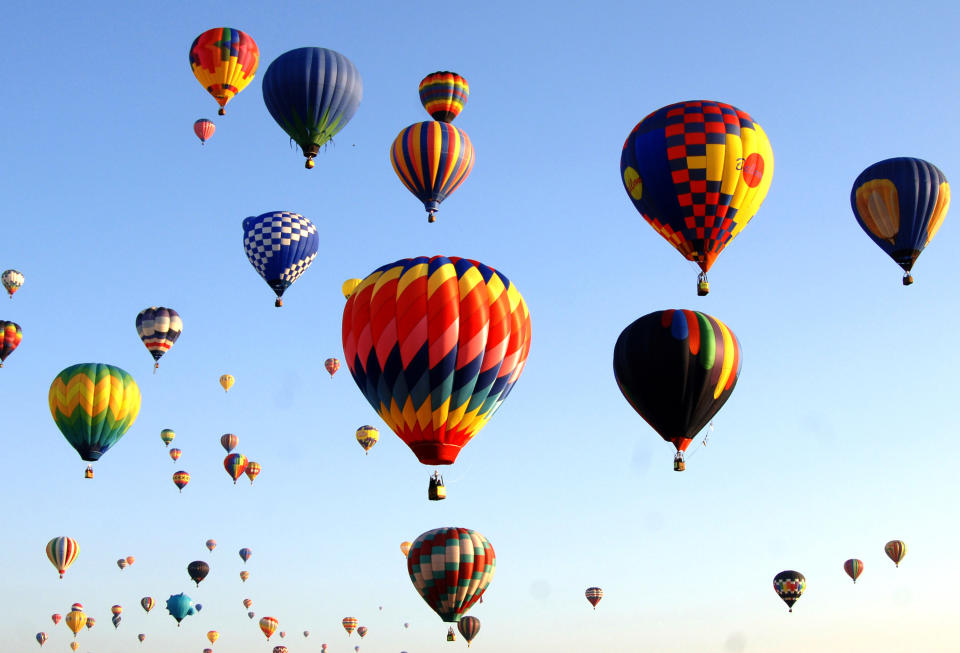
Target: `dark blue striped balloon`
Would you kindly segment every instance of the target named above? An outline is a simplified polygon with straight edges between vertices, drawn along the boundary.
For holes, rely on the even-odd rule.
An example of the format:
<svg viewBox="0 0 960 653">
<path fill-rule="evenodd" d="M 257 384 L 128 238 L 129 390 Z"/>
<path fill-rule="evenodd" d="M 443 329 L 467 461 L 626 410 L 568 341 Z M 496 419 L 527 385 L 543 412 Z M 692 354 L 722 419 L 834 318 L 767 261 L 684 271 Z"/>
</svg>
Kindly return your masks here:
<svg viewBox="0 0 960 653">
<path fill-rule="evenodd" d="M 244 235 L 243 242 L 245 252 L 251 264 L 277 295 L 276 306 L 282 306 L 281 298 L 284 292 L 312 263 L 318 253 L 319 237 L 315 225 L 302 215 L 285 211 L 276 211 L 244 219 L 243 224 Z"/>
<path fill-rule="evenodd" d="M 362 78 L 353 63 L 340 53 L 323 48 L 305 47 L 286 52 L 272 62 L 265 73 L 262 84 L 264 101 L 270 113 L 283 130 L 301 147 L 307 160 L 306 167 L 313 168 L 313 160 L 319 149 L 348 123 L 355 113 L 362 98 L 363 90 Z"/>
</svg>

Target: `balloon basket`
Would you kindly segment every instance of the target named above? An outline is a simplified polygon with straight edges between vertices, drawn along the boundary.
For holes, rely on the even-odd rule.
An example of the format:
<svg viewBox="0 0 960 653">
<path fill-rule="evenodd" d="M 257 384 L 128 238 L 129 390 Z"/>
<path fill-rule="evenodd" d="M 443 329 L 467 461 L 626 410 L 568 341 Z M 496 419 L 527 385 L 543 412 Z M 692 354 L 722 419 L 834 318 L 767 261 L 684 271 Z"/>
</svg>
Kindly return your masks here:
<svg viewBox="0 0 960 653">
<path fill-rule="evenodd" d="M 283 306 L 283 303 L 281 298 L 277 298 L 275 301 L 275 307 L 279 308 Z"/>
<path fill-rule="evenodd" d="M 428 499 L 431 501 L 438 501 L 446 499 L 446 490 L 442 478 L 438 474 L 430 478 L 428 493 Z"/>
<path fill-rule="evenodd" d="M 92 466 L 88 466 L 85 471 L 84 474 L 84 478 L 89 479 L 95 478 L 94 477 L 94 472 Z"/>
<path fill-rule="evenodd" d="M 911 274 L 907 273 L 908 274 L 905 274 L 902 280 L 902 284 L 905 286 L 908 286 L 913 284 L 914 280 Z"/>
</svg>

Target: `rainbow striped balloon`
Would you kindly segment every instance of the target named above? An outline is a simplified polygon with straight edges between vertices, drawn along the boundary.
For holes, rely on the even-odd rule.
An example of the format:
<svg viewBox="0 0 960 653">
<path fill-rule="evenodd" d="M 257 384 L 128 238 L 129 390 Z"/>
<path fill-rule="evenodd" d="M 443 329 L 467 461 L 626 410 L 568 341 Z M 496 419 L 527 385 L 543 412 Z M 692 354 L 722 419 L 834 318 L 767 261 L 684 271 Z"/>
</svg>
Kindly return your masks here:
<svg viewBox="0 0 960 653">
<path fill-rule="evenodd" d="M 419 89 L 420 100 L 424 107 L 434 120 L 449 123 L 459 115 L 469 96 L 469 85 L 465 78 L 456 73 L 448 71 L 438 71 L 428 75 L 420 82 Z"/>
<path fill-rule="evenodd" d="M 223 464 L 225 469 L 232 479 L 235 485 L 237 480 L 245 471 L 249 460 L 243 454 L 235 453 L 231 453 L 225 457 Z"/>
<path fill-rule="evenodd" d="M 402 260 L 382 266 L 366 277 L 346 302 L 342 325 L 342 338 L 347 367 L 364 396 L 390 428 L 414 451 L 421 463 L 429 465 L 453 464 L 463 446 L 485 425 L 510 392 L 524 368 L 531 342 L 531 321 L 528 307 L 516 287 L 501 273 L 474 260 L 437 256 Z"/>
<path fill-rule="evenodd" d="M 849 575 L 855 584 L 857 579 L 861 574 L 863 570 L 863 562 L 858 559 L 847 559 L 843 565 L 844 571 Z"/>
<path fill-rule="evenodd" d="M 469 648 L 472 641 L 476 636 L 480 629 L 480 621 L 477 617 L 471 616 L 463 616 L 458 623 L 458 630 L 467 642 Z"/>
<path fill-rule="evenodd" d="M 46 546 L 46 555 L 53 566 L 57 569 L 60 578 L 62 578 L 66 570 L 75 560 L 78 554 L 79 549 L 78 544 L 74 539 L 64 536 L 60 536 L 50 540 Z"/>
<path fill-rule="evenodd" d="M 51 385 L 48 397 L 51 414 L 60 431 L 84 461 L 96 461 L 125 434 L 134 422 L 139 412 L 141 397 L 138 387 L 131 375 L 119 367 L 98 363 L 87 363 L 70 366 L 59 373 Z"/>
<path fill-rule="evenodd" d="M 349 637 L 356 628 L 359 622 L 357 618 L 353 617 L 346 617 L 342 619 L 342 624 L 343 628 L 347 631 Z"/>
<path fill-rule="evenodd" d="M 448 123 L 427 121 L 408 126 L 399 133 L 391 147 L 390 157 L 394 170 L 407 189 L 423 202 L 430 223 L 435 221 L 435 214 L 443 200 L 458 188 L 471 172 L 475 158 L 472 144 L 466 132 Z"/>
<path fill-rule="evenodd" d="M 886 555 L 894 562 L 896 567 L 898 567 L 900 562 L 906 554 L 906 543 L 900 540 L 893 540 L 888 542 L 887 542 L 884 548 Z"/>
<path fill-rule="evenodd" d="M 450 527 L 435 529 L 422 534 L 414 541 L 407 558 L 408 572 L 415 587 L 427 604 L 446 622 L 457 622 L 482 596 L 493 578 L 496 565 L 495 553 L 491 544 L 483 535 L 466 528 Z"/>
</svg>

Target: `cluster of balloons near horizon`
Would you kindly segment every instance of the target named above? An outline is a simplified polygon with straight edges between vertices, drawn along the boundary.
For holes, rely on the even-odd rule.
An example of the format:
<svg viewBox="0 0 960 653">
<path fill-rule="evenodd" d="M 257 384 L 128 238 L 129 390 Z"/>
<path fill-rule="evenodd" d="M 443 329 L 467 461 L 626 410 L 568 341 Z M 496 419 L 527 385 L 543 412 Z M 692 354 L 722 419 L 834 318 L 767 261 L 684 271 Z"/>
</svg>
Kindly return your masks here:
<svg viewBox="0 0 960 653">
<path fill-rule="evenodd" d="M 786 570 L 777 574 L 773 580 L 773 586 L 775 591 L 786 604 L 791 612 L 794 604 L 801 596 L 806 588 L 806 579 L 802 573 L 791 570 Z M 906 554 L 906 544 L 901 540 L 891 540 L 884 545 L 884 553 L 899 567 L 899 563 Z M 852 580 L 855 585 L 865 566 L 862 561 L 858 559 L 848 559 L 843 564 L 843 569 Z"/>
<path fill-rule="evenodd" d="M 434 120 L 416 123 L 405 128 L 398 135 L 391 146 L 390 158 L 394 171 L 407 189 L 423 203 L 430 223 L 435 222 L 440 203 L 456 190 L 470 174 L 475 160 L 473 146 L 466 132 L 452 125 L 452 121 L 461 111 L 469 96 L 469 85 L 463 77 L 450 71 L 439 71 L 428 75 L 420 82 L 419 91 L 422 104 Z"/>
</svg>

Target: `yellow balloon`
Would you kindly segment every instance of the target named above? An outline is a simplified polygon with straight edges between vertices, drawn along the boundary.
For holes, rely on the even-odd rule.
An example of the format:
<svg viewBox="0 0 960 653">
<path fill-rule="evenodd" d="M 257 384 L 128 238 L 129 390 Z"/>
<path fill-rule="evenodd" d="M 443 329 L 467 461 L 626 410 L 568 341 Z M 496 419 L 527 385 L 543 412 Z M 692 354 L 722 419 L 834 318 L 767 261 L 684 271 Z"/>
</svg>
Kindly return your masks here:
<svg viewBox="0 0 960 653">
<path fill-rule="evenodd" d="M 73 651 L 77 651 L 79 647 L 79 643 L 75 641 L 71 641 L 70 643 L 70 647 Z"/>
<path fill-rule="evenodd" d="M 80 630 L 85 626 L 87 619 L 85 613 L 79 610 L 72 610 L 65 616 L 65 621 L 68 627 L 73 633 L 75 638 Z"/>
<path fill-rule="evenodd" d="M 405 541 L 401 543 L 400 547 L 404 557 L 407 557 L 412 544 L 410 541 Z"/>
<path fill-rule="evenodd" d="M 209 631 L 207 634 L 207 638 L 211 643 L 215 643 L 219 637 L 219 635 L 218 631 Z"/>
<path fill-rule="evenodd" d="M 342 292 L 345 298 L 349 298 L 351 294 L 355 291 L 362 281 L 362 279 L 356 278 L 350 278 L 343 282 L 342 287 Z"/>
<path fill-rule="evenodd" d="M 234 385 L 235 380 L 233 376 L 229 374 L 225 374 L 220 377 L 219 382 L 226 392 Z"/>
</svg>

